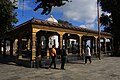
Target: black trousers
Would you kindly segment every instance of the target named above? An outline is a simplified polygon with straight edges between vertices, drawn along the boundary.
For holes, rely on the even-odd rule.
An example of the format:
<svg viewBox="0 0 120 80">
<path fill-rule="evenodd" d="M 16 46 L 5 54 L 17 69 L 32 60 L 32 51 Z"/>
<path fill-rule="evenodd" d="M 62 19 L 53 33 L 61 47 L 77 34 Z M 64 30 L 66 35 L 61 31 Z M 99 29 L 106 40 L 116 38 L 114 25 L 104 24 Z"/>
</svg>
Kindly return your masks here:
<svg viewBox="0 0 120 80">
<path fill-rule="evenodd" d="M 56 64 L 55 57 L 54 56 L 50 57 L 52 58 L 52 60 L 49 67 L 53 66 L 51 65 L 54 64 L 54 68 L 56 68 Z"/>
<path fill-rule="evenodd" d="M 61 60 L 61 69 L 64 69 L 65 61 L 66 63 L 66 58 L 64 57 L 62 57 Z"/>
<path fill-rule="evenodd" d="M 90 64 L 91 62 L 91 56 L 85 56 L 85 63 L 87 63 L 87 59 L 89 59 Z"/>
</svg>

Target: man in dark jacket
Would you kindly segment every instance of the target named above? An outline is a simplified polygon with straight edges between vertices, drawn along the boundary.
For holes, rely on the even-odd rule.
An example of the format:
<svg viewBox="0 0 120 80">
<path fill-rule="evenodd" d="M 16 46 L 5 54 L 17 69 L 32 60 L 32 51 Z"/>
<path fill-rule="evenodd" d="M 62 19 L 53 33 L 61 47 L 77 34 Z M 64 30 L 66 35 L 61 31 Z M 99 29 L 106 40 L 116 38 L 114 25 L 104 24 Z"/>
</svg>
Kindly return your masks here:
<svg viewBox="0 0 120 80">
<path fill-rule="evenodd" d="M 61 69 L 65 70 L 63 69 L 66 69 L 64 67 L 66 60 L 66 55 L 67 57 L 65 46 L 63 46 L 63 49 L 61 51 Z"/>
</svg>

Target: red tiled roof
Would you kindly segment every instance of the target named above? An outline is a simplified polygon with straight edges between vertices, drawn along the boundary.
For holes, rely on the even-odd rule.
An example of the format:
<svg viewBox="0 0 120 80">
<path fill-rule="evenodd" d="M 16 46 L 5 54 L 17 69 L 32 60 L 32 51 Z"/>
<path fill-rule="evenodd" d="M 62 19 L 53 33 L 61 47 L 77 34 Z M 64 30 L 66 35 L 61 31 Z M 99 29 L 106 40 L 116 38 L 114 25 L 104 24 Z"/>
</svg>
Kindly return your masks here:
<svg viewBox="0 0 120 80">
<path fill-rule="evenodd" d="M 79 31 L 84 32 L 94 33 L 97 34 L 99 32 L 97 31 L 88 29 L 76 26 L 72 26 L 58 23 L 48 21 L 44 20 L 41 20 L 34 18 L 30 21 L 35 24 L 39 24 L 49 26 L 58 27 L 67 29 Z M 112 36 L 112 34 L 110 33 L 105 32 L 101 32 L 101 34 L 105 35 L 109 35 Z"/>
<path fill-rule="evenodd" d="M 37 24 L 40 25 L 38 24 L 42 25 L 54 27 L 57 27 L 65 29 L 76 30 L 77 31 L 86 32 L 98 34 L 98 31 L 88 29 L 76 26 L 72 26 L 58 23 L 48 21 L 44 20 L 40 20 L 35 18 L 32 19 L 27 21 L 17 26 L 16 27 L 16 28 L 7 32 L 7 34 L 11 33 L 11 31 L 15 31 L 21 27 L 25 27 L 23 26 L 26 25 L 30 23 L 35 24 Z M 112 34 L 105 32 L 101 32 L 101 34 L 106 35 L 112 36 Z"/>
</svg>

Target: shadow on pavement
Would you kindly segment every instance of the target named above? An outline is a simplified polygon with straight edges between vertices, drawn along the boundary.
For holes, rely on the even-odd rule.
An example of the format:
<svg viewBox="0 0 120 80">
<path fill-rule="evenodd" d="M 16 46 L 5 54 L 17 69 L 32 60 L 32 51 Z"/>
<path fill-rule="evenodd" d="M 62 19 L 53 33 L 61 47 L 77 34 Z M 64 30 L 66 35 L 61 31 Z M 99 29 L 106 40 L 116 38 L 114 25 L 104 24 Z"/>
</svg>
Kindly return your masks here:
<svg viewBox="0 0 120 80">
<path fill-rule="evenodd" d="M 31 68 L 27 65 L 22 65 L 26 63 L 30 64 L 29 63 L 31 62 L 25 61 L 20 60 L 13 56 L 5 55 L 7 56 L 0 55 L 0 63 L 3 64 L 13 65 L 18 66 L 22 66 L 27 68 Z M 23 63 L 23 62 L 24 62 L 25 63 Z"/>
</svg>

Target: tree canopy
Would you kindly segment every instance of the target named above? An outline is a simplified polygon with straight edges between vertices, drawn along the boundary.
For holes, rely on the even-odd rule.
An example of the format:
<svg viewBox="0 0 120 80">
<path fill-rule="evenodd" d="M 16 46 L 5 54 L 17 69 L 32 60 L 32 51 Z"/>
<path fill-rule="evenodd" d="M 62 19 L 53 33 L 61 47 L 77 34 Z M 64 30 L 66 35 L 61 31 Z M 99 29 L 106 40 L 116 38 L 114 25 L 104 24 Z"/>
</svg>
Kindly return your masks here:
<svg viewBox="0 0 120 80">
<path fill-rule="evenodd" d="M 17 22 L 16 15 L 17 15 L 14 10 L 15 10 L 13 5 L 11 1 L 9 0 L 0 0 L 0 36 L 1 36 L 7 31 L 13 28 L 15 22 L 16 23 Z"/>
<path fill-rule="evenodd" d="M 53 6 L 54 7 L 60 7 L 66 4 L 66 2 L 72 2 L 69 0 L 36 0 L 35 4 L 36 3 L 37 4 L 38 3 L 37 7 L 33 10 L 35 11 L 41 8 L 44 10 L 40 13 L 43 15 L 44 14 L 48 15 L 51 11 Z"/>
<path fill-rule="evenodd" d="M 70 22 L 59 19 L 58 22 L 59 23 L 67 25 L 72 26 L 72 22 L 71 24 Z"/>
<path fill-rule="evenodd" d="M 112 32 L 111 28 L 113 23 L 111 22 L 113 22 L 111 18 L 111 15 L 107 15 L 104 13 L 103 12 L 100 18 L 101 25 L 105 26 L 103 32 L 107 32 L 112 33 Z"/>
<path fill-rule="evenodd" d="M 113 33 L 114 43 L 113 41 L 114 45 L 114 51 L 115 53 L 119 53 L 120 49 L 120 29 L 119 31 L 120 23 L 119 25 L 120 21 L 120 0 L 98 0 L 100 3 L 100 5 L 102 9 L 102 11 L 112 14 L 109 16 L 111 17 L 104 15 L 101 21 L 102 24 L 108 25 L 109 20 L 111 20 L 111 26 L 110 24 L 112 35 Z"/>
<path fill-rule="evenodd" d="M 101 22 L 103 25 L 107 25 L 112 23 L 112 25 L 110 25 L 112 31 L 111 31 L 114 36 L 115 37 L 116 37 L 120 38 L 119 28 L 120 24 L 119 25 L 120 19 L 120 0 L 98 0 L 100 3 L 100 5 L 102 9 L 102 11 L 112 14 L 110 16 L 104 15 L 101 16 Z"/>
<path fill-rule="evenodd" d="M 120 25 L 119 23 L 120 19 L 120 0 L 98 0 L 100 3 L 100 5 L 102 9 L 102 11 L 109 13 L 111 14 L 109 16 L 104 14 L 101 15 L 101 23 L 106 26 L 107 25 L 113 23 L 112 30 L 113 28 L 113 32 L 116 32 L 116 30 L 118 27 L 118 25 Z M 118 31 L 118 30 L 117 29 L 117 31 Z M 114 36 L 115 36 L 115 35 L 114 34 Z"/>
</svg>

